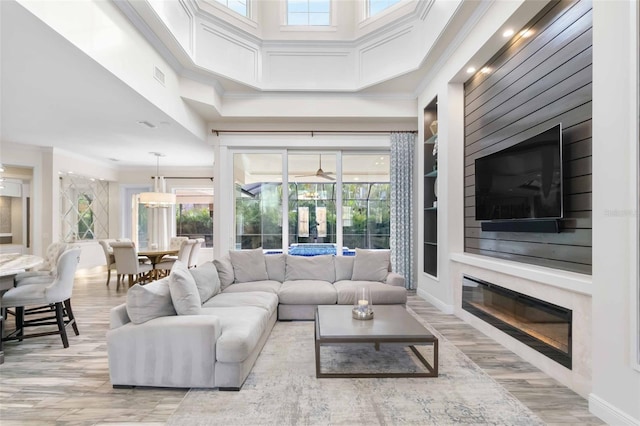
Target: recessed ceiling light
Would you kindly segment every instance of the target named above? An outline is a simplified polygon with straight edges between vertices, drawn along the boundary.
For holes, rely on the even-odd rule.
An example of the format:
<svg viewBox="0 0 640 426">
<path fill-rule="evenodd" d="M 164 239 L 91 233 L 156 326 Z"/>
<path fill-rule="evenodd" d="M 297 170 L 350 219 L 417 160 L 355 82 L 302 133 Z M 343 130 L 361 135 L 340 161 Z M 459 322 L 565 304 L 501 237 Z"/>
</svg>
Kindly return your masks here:
<svg viewBox="0 0 640 426">
<path fill-rule="evenodd" d="M 158 127 L 154 124 L 148 121 L 144 120 L 140 121 L 138 121 L 138 124 L 143 125 L 149 128 L 154 128 Z"/>
<path fill-rule="evenodd" d="M 510 29 L 508 29 L 503 32 L 503 37 L 510 37 L 514 34 L 514 30 Z"/>
<path fill-rule="evenodd" d="M 487 74 L 491 72 L 491 69 L 487 67 L 485 67 L 481 69 L 480 72 L 484 74 Z"/>
<path fill-rule="evenodd" d="M 534 33 L 534 31 L 530 29 L 525 29 L 520 32 L 520 36 L 526 38 L 527 38 L 533 35 Z"/>
<path fill-rule="evenodd" d="M 472 67 L 468 67 L 470 68 L 467 68 L 466 72 L 469 74 L 471 74 L 475 72 L 476 70 L 476 68 Z"/>
<path fill-rule="evenodd" d="M 359 180 L 359 177 L 354 177 L 354 180 L 357 180 L 355 181 Z"/>
</svg>

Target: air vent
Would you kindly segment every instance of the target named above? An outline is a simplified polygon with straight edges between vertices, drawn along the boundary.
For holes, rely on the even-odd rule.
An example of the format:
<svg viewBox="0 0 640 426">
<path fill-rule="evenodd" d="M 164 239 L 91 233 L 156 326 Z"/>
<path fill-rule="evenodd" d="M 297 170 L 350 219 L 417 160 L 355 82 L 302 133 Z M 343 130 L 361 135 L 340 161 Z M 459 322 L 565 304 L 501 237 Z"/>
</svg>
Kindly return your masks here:
<svg viewBox="0 0 640 426">
<path fill-rule="evenodd" d="M 165 75 L 156 65 L 154 68 L 154 78 L 158 81 L 164 86 L 165 84 Z"/>
</svg>

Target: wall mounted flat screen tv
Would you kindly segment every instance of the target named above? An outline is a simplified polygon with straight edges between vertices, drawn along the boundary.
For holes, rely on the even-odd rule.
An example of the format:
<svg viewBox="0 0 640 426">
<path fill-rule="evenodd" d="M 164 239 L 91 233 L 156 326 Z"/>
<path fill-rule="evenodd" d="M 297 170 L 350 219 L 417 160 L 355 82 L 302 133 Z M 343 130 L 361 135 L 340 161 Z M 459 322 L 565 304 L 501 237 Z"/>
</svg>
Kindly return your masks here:
<svg viewBox="0 0 640 426">
<path fill-rule="evenodd" d="M 475 160 L 475 216 L 478 221 L 529 219 L 558 219 L 563 217 L 563 207 L 562 184 L 563 179 L 562 162 L 562 125 L 558 124 L 550 129 L 505 149 Z"/>
</svg>

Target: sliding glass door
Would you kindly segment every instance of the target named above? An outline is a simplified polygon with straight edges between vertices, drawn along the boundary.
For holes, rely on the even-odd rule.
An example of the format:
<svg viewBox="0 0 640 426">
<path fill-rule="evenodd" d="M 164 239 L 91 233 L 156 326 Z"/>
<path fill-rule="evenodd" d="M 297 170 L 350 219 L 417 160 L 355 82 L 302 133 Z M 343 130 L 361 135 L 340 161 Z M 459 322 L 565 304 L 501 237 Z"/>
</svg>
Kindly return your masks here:
<svg viewBox="0 0 640 426">
<path fill-rule="evenodd" d="M 260 248 L 268 251 L 301 254 L 321 254 L 330 253 L 352 255 L 355 248 L 376 249 L 389 249 L 390 225 L 389 186 L 389 152 L 307 151 L 280 151 L 274 152 L 233 152 L 234 210 L 234 246 L 235 250 Z"/>
</svg>

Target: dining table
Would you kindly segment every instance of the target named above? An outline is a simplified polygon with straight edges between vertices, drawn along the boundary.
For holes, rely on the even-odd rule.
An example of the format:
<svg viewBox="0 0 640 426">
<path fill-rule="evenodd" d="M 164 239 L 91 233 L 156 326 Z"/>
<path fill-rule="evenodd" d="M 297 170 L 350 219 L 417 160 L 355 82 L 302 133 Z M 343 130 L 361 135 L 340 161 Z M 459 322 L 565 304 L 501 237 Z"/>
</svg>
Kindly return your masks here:
<svg viewBox="0 0 640 426">
<path fill-rule="evenodd" d="M 178 249 L 153 249 L 149 248 L 147 249 L 142 249 L 138 250 L 138 256 L 143 256 L 148 258 L 151 262 L 153 269 L 152 275 L 154 280 L 158 278 L 158 272 L 155 265 L 162 261 L 163 256 L 170 256 L 177 255 L 179 251 Z"/>
<path fill-rule="evenodd" d="M 38 266 L 43 263 L 44 259 L 42 257 L 33 255 L 16 253 L 4 253 L 0 255 L 0 291 L 7 290 L 14 286 L 14 278 L 17 274 Z"/>
<path fill-rule="evenodd" d="M 44 259 L 41 257 L 33 255 L 27 255 L 19 253 L 2 253 L 0 256 L 0 293 L 1 293 L 14 287 L 14 278 L 17 274 L 38 266 L 43 263 Z M 0 315 L 0 337 L 4 337 L 4 317 Z M 0 338 L 0 364 L 4 363 L 4 352 L 2 342 Z"/>
</svg>

